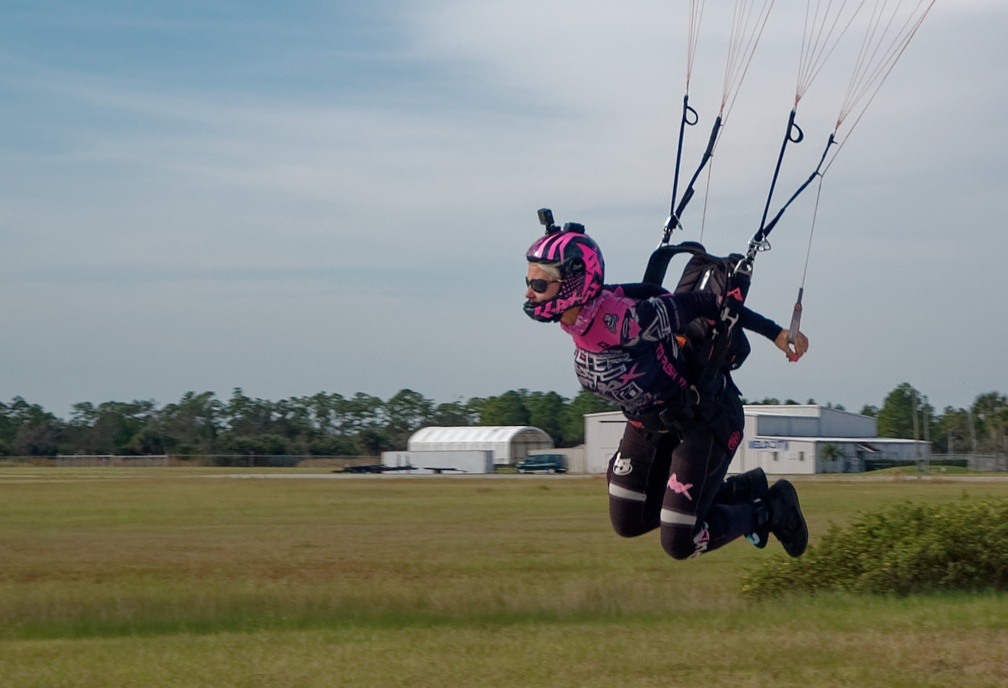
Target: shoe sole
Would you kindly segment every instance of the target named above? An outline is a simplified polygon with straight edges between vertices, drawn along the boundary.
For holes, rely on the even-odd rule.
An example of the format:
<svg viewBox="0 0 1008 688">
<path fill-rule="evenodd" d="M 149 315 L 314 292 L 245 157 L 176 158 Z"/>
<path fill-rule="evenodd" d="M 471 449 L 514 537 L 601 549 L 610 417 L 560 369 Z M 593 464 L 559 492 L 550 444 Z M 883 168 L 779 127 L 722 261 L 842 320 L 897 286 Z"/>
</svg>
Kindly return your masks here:
<svg viewBox="0 0 1008 688">
<path fill-rule="evenodd" d="M 788 512 L 788 530 L 795 530 L 794 537 L 789 537 L 785 542 L 775 531 L 774 533 L 790 557 L 795 558 L 799 557 L 807 550 L 808 540 L 808 531 L 806 522 L 802 513 L 796 489 L 788 480 L 779 480 L 771 489 L 771 498 L 779 499 L 785 506 Z M 797 523 L 790 522 L 795 515 L 797 516 Z"/>
</svg>

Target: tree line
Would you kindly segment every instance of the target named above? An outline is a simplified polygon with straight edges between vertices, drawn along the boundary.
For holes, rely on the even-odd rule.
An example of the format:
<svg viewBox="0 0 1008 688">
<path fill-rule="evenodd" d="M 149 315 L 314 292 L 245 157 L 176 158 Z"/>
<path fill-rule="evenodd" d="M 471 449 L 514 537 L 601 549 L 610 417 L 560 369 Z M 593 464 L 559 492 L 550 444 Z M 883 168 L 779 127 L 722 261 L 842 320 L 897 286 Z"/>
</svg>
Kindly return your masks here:
<svg viewBox="0 0 1008 688">
<path fill-rule="evenodd" d="M 574 446 L 584 441 L 584 414 L 612 410 L 613 406 L 583 391 L 570 400 L 554 392 L 509 391 L 501 395 L 439 404 L 410 389 L 401 390 L 387 400 L 361 392 L 349 397 L 334 392 L 274 401 L 248 397 L 241 388 L 235 388 L 227 401 L 220 400 L 214 392 L 187 392 L 180 401 L 159 407 L 154 401 L 108 402 L 97 405 L 87 402 L 74 404 L 67 421 L 20 397 L 0 405 L 0 456 L 113 455 L 148 455 L 375 456 L 386 450 L 405 450 L 410 434 L 425 426 L 528 425 L 544 429 L 559 447 Z"/>
<path fill-rule="evenodd" d="M 613 406 L 584 391 L 569 399 L 554 392 L 509 391 L 499 396 L 437 403 L 410 389 L 401 390 L 387 400 L 361 392 L 349 397 L 332 392 L 274 401 L 252 398 L 236 387 L 226 402 L 211 392 L 188 392 L 177 402 L 160 407 L 152 401 L 77 403 L 66 421 L 20 397 L 0 405 L 0 456 L 47 456 L 81 454 L 114 455 L 218 455 L 377 456 L 383 451 L 405 449 L 410 435 L 424 426 L 533 426 L 545 430 L 559 447 L 576 446 L 584 441 L 584 414 L 615 410 Z M 880 407 L 865 405 L 860 412 L 876 418 L 879 436 L 929 440 L 937 453 L 1002 453 L 1008 450 L 1008 397 L 995 391 L 979 395 L 968 410 L 947 406 L 938 413 L 925 396 L 905 382 L 888 394 Z M 767 398 L 754 403 L 781 403 L 777 399 Z"/>
</svg>

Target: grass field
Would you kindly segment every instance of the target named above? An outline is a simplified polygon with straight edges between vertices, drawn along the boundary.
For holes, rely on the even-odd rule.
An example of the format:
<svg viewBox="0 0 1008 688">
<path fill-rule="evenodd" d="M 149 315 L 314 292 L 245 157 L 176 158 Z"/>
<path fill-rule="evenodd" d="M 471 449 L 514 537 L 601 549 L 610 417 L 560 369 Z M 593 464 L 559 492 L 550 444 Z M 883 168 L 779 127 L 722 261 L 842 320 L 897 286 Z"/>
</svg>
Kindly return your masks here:
<svg viewBox="0 0 1008 688">
<path fill-rule="evenodd" d="M 751 602 L 740 593 L 742 575 L 768 557 L 784 557 L 776 543 L 763 552 L 741 541 L 695 561 L 676 562 L 664 556 L 655 535 L 627 541 L 613 535 L 609 526 L 602 477 L 335 477 L 321 472 L 225 473 L 218 469 L 78 469 L 0 468 L 0 687 L 157 686 L 203 687 L 464 686 L 957 686 L 1008 686 L 1008 595 L 952 595 L 900 598 L 798 596 L 771 602 Z M 814 542 L 830 523 L 846 524 L 860 513 L 897 500 L 934 501 L 984 496 L 1008 497 L 1008 481 L 895 478 L 886 480 L 796 479 Z"/>
</svg>

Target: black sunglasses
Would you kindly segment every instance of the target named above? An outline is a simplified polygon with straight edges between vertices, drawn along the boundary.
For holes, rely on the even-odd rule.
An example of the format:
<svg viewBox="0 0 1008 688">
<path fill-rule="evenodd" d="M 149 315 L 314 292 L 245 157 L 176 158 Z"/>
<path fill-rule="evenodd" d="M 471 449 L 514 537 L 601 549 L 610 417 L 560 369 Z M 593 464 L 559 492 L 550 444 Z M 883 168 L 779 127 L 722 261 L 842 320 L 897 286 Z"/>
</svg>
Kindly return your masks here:
<svg viewBox="0 0 1008 688">
<path fill-rule="evenodd" d="M 525 281 L 527 287 L 531 287 L 534 292 L 538 294 L 542 294 L 546 292 L 550 284 L 557 282 L 560 282 L 560 280 L 533 279 L 529 280 L 526 276 Z"/>
</svg>

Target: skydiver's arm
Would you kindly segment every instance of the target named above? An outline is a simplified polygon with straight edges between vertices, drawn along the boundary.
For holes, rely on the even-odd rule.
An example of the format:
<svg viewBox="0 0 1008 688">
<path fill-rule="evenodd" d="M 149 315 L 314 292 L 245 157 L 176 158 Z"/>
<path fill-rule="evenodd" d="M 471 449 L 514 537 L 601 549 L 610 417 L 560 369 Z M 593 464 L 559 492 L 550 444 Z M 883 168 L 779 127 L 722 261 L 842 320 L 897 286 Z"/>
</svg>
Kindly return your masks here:
<svg viewBox="0 0 1008 688">
<path fill-rule="evenodd" d="M 690 292 L 679 294 L 667 294 L 635 302 L 628 303 L 626 309 L 610 322 L 620 322 L 618 331 L 613 330 L 613 335 L 618 338 L 618 345 L 627 348 L 632 348 L 641 344 L 671 338 L 674 334 L 682 331 L 686 324 L 699 317 L 703 317 L 713 320 L 719 316 L 718 297 L 710 293 Z"/>
<path fill-rule="evenodd" d="M 789 331 L 781 327 L 773 321 L 743 306 L 740 311 L 740 323 L 742 327 L 762 335 L 773 341 L 778 348 L 785 352 L 789 361 L 795 362 L 806 353 L 809 345 L 807 337 L 803 333 L 798 332 L 793 345 L 789 342 Z"/>
<path fill-rule="evenodd" d="M 765 317 L 742 305 L 739 315 L 739 322 L 743 328 L 758 333 L 774 342 L 783 329 L 777 323 L 770 319 Z"/>
<path fill-rule="evenodd" d="M 669 310 L 674 312 L 677 320 L 671 323 L 672 331 L 681 333 L 686 324 L 699 317 L 715 320 L 720 316 L 719 298 L 710 292 L 685 292 L 676 294 L 668 294 L 652 300 L 673 304 Z"/>
</svg>

